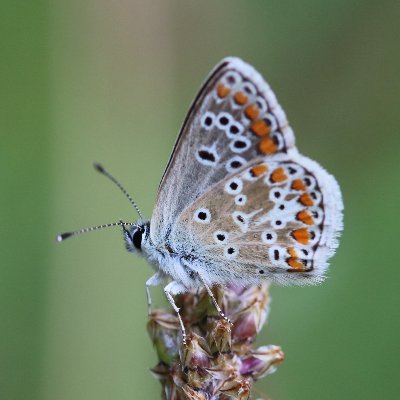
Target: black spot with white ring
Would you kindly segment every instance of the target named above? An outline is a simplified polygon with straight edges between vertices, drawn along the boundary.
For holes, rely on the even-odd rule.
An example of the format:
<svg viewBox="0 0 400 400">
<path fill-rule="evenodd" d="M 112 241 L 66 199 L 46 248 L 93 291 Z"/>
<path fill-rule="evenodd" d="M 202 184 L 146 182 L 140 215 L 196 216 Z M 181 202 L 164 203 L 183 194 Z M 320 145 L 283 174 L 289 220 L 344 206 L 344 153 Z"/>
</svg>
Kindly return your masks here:
<svg viewBox="0 0 400 400">
<path fill-rule="evenodd" d="M 244 130 L 243 125 L 236 121 L 232 121 L 228 128 L 227 126 L 225 130 L 225 131 L 228 138 L 233 139 L 240 137 Z"/>
<path fill-rule="evenodd" d="M 215 231 L 213 237 L 214 237 L 214 241 L 219 244 L 226 244 L 228 241 L 229 234 L 225 231 Z"/>
<path fill-rule="evenodd" d="M 241 137 L 232 141 L 229 146 L 231 151 L 237 153 L 242 153 L 250 148 L 251 144 L 251 140 L 249 138 L 245 137 Z"/>
<path fill-rule="evenodd" d="M 194 213 L 193 219 L 197 222 L 203 224 L 208 224 L 211 220 L 211 212 L 206 208 L 201 208 L 197 210 Z"/>
<path fill-rule="evenodd" d="M 235 197 L 235 204 L 239 206 L 245 205 L 247 200 L 247 196 L 242 194 L 240 194 Z"/>
<path fill-rule="evenodd" d="M 236 170 L 246 164 L 247 162 L 243 157 L 237 156 L 235 156 L 233 157 L 227 161 L 225 166 L 227 171 L 230 172 L 232 172 Z"/>
<path fill-rule="evenodd" d="M 219 156 L 214 148 L 208 148 L 204 146 L 202 146 L 196 153 L 196 159 L 202 164 L 208 166 L 213 166 L 218 162 L 219 158 Z"/>
<path fill-rule="evenodd" d="M 233 119 L 231 115 L 229 113 L 225 112 L 220 112 L 216 118 L 215 124 L 217 128 L 218 128 L 221 130 L 226 131 L 233 121 Z"/>
<path fill-rule="evenodd" d="M 278 219 L 271 221 L 271 224 L 272 228 L 277 229 L 281 229 L 285 227 L 286 226 L 286 222 L 281 219 Z"/>
<path fill-rule="evenodd" d="M 275 117 L 271 114 L 267 113 L 264 118 L 264 121 L 267 122 L 267 123 L 271 130 L 271 132 L 275 132 L 277 129 L 277 125 L 278 127 Z"/>
<path fill-rule="evenodd" d="M 209 130 L 214 126 L 215 116 L 216 115 L 209 111 L 205 113 L 201 120 L 201 126 L 207 130 Z"/>
<path fill-rule="evenodd" d="M 233 177 L 226 183 L 224 188 L 227 193 L 233 195 L 235 195 L 240 194 L 243 188 L 243 183 L 240 178 L 234 177 Z"/>
<path fill-rule="evenodd" d="M 254 96 L 256 93 L 257 92 L 255 87 L 254 86 L 254 85 L 249 82 L 245 82 L 241 87 L 241 91 L 242 89 L 246 94 L 250 96 Z"/>
<path fill-rule="evenodd" d="M 272 230 L 266 230 L 268 231 L 263 231 L 261 235 L 261 239 L 264 243 L 268 244 L 272 244 L 276 242 L 277 238 L 277 233 Z"/>
<path fill-rule="evenodd" d="M 279 246 L 274 245 L 270 247 L 268 253 L 270 261 L 274 264 L 279 264 L 282 260 L 283 255 L 284 257 L 285 252 L 283 248 Z"/>
<path fill-rule="evenodd" d="M 227 246 L 226 248 L 225 246 L 224 253 L 225 257 L 229 259 L 233 259 L 237 257 L 239 253 L 239 249 L 235 246 Z"/>
<path fill-rule="evenodd" d="M 241 82 L 242 80 L 240 74 L 234 71 L 229 71 L 223 78 L 223 82 L 227 84 L 231 87 Z"/>
<path fill-rule="evenodd" d="M 276 203 L 277 202 L 281 202 L 284 198 L 284 194 L 285 194 L 283 190 L 278 188 L 275 188 L 270 191 L 269 196 L 270 200 Z"/>
</svg>

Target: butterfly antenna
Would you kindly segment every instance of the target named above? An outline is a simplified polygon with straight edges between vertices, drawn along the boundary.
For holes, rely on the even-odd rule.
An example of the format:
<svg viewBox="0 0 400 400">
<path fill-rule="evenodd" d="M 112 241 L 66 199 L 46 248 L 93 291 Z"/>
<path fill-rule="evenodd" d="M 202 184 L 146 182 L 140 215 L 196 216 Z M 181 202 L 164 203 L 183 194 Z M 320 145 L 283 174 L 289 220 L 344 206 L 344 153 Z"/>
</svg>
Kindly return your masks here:
<svg viewBox="0 0 400 400">
<path fill-rule="evenodd" d="M 61 242 L 70 237 L 79 235 L 93 231 L 98 230 L 105 228 L 117 226 L 122 226 L 125 232 L 125 226 L 131 226 L 136 224 L 129 222 L 118 221 L 120 222 L 118 222 L 110 223 L 81 229 L 75 231 L 67 232 L 60 234 L 56 237 L 57 242 Z"/>
<path fill-rule="evenodd" d="M 123 192 L 130 202 L 135 209 L 141 219 L 143 219 L 143 216 L 137 204 L 136 203 L 129 194 L 114 176 L 109 173 L 102 165 L 98 163 L 94 163 L 94 168 L 99 172 L 107 177 Z"/>
</svg>

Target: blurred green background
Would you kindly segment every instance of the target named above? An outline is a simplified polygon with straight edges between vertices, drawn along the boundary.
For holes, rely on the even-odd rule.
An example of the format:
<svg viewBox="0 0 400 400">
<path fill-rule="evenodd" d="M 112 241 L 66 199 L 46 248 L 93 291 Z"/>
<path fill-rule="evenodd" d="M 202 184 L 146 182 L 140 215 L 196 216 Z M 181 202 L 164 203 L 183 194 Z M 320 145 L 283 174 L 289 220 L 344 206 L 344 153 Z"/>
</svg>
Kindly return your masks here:
<svg viewBox="0 0 400 400">
<path fill-rule="evenodd" d="M 272 85 L 297 134 L 297 145 L 303 153 L 321 162 L 340 181 L 345 201 L 345 229 L 337 256 L 333 260 L 328 281 L 316 288 L 272 288 L 273 300 L 269 322 L 258 342 L 280 344 L 286 353 L 286 361 L 275 374 L 256 385 L 273 399 L 399 399 L 399 267 L 397 247 L 399 224 L 400 28 L 400 5 L 399 1 L 232 1 L 128 1 L 84 0 L 27 2 L 3 0 L 0 5 L 0 85 L 0 175 L 1 179 L 0 214 L 0 399 L 65 400 L 159 398 L 160 387 L 148 371 L 157 361 L 146 333 L 146 306 L 144 283 L 152 272 L 145 262 L 125 252 L 119 229 L 94 233 L 57 246 L 53 238 L 57 232 L 136 216 L 126 199 L 105 179 L 92 170 L 92 161 L 102 161 L 125 185 L 147 215 L 151 215 L 158 184 L 187 108 L 208 71 L 225 55 L 238 55 L 253 64 Z M 155 297 L 162 303 L 161 290 L 153 290 Z"/>
</svg>

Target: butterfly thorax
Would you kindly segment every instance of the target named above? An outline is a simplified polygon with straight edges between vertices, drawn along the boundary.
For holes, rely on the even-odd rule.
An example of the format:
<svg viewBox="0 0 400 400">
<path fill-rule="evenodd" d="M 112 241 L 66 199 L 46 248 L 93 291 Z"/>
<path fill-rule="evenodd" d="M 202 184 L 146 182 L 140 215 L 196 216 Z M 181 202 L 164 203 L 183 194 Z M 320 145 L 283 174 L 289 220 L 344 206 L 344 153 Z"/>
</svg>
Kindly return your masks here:
<svg viewBox="0 0 400 400">
<path fill-rule="evenodd" d="M 181 247 L 174 245 L 167 237 L 155 244 L 150 236 L 150 221 L 141 221 L 131 227 L 130 231 L 124 231 L 124 236 L 127 250 L 143 257 L 152 265 L 155 270 L 163 273 L 166 279 L 170 278 L 175 281 L 182 283 L 185 287 L 190 288 L 197 287 L 200 283 L 191 267 L 196 264 L 196 259 L 195 255 Z"/>
</svg>

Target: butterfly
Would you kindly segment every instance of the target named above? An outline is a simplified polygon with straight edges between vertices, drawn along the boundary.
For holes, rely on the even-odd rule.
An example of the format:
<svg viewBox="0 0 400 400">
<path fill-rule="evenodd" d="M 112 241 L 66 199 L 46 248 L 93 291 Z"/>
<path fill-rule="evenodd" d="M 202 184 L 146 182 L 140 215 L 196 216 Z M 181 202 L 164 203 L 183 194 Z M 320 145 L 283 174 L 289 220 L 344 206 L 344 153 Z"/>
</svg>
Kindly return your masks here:
<svg viewBox="0 0 400 400">
<path fill-rule="evenodd" d="M 246 286 L 259 284 L 266 280 L 285 285 L 303 285 L 319 283 L 325 278 L 329 258 L 334 254 L 342 226 L 343 203 L 340 188 L 334 177 L 327 172 L 316 162 L 300 154 L 296 147 L 294 134 L 283 111 L 270 87 L 254 68 L 238 58 L 229 57 L 222 60 L 212 71 L 193 102 L 182 127 L 160 184 L 153 214 L 150 220 L 143 218 L 135 203 L 115 178 L 98 164 L 96 168 L 116 183 L 137 209 L 141 218 L 135 223 L 120 222 L 107 225 L 122 225 L 127 250 L 146 258 L 156 272 L 145 284 L 150 308 L 151 302 L 149 287 L 168 282 L 163 290 L 178 316 L 185 342 L 185 329 L 174 300 L 174 295 L 205 287 L 222 317 L 226 318 L 212 295 L 211 287 L 215 285 L 239 284 Z M 99 228 L 95 227 L 58 236 L 60 241 L 76 233 Z"/>
</svg>

